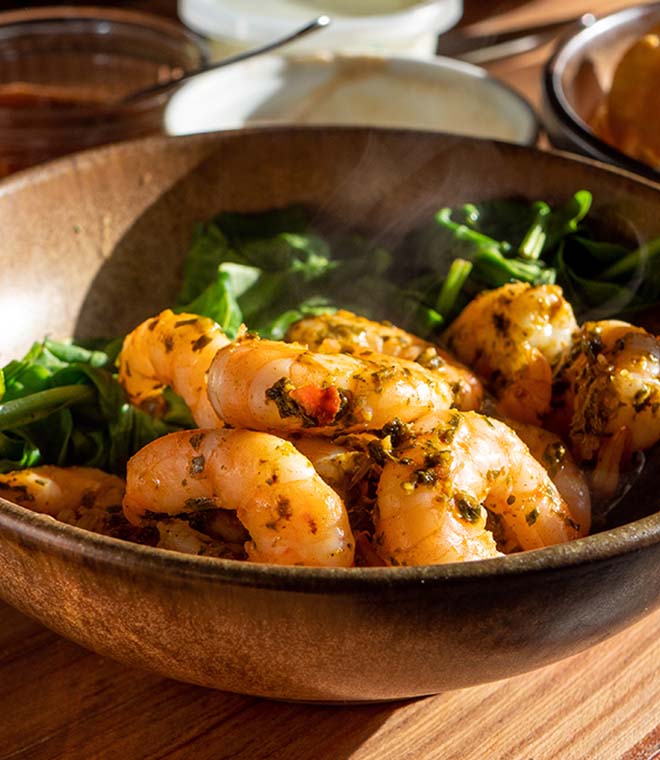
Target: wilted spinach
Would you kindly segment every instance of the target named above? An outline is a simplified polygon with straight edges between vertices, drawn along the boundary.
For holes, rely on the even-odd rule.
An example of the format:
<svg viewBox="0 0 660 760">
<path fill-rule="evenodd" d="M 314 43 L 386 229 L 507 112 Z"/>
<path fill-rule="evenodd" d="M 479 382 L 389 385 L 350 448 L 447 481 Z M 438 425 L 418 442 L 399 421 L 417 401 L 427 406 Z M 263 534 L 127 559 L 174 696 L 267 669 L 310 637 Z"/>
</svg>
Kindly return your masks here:
<svg viewBox="0 0 660 760">
<path fill-rule="evenodd" d="M 212 317 L 233 338 L 242 324 L 266 338 L 281 339 L 290 325 L 303 316 L 342 307 L 373 318 L 386 318 L 426 338 L 438 333 L 478 291 L 518 280 L 536 284 L 558 282 L 578 312 L 626 313 L 660 300 L 660 239 L 637 246 L 604 239 L 590 223 L 591 194 L 581 190 L 561 206 L 507 199 L 440 209 L 429 223 L 397 243 L 392 251 L 348 231 L 325 236 L 313 224 L 306 210 L 299 206 L 253 214 L 223 213 L 196 228 L 186 260 L 181 287 L 173 309 Z M 10 362 L 0 372 L 0 472 L 46 463 L 93 466 L 121 474 L 129 457 L 149 441 L 170 431 L 194 426 L 188 409 L 182 400 L 166 389 L 167 411 L 163 417 L 153 417 L 129 404 L 117 378 L 115 360 L 122 341 L 119 335 L 112 343 L 91 347 L 45 340 L 34 345 L 23 359 Z"/>
</svg>

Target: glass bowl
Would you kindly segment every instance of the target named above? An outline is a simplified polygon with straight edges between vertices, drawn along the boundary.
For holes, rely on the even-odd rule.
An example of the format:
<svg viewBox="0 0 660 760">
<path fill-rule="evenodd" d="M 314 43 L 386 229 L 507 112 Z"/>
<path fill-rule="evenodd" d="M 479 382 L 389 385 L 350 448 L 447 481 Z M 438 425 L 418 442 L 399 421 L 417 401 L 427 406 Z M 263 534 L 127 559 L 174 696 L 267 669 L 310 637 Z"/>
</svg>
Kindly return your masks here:
<svg viewBox="0 0 660 760">
<path fill-rule="evenodd" d="M 168 94 L 159 94 L 123 104 L 122 98 L 142 88 L 180 75 L 185 71 L 202 65 L 206 60 L 205 47 L 199 38 L 171 21 L 147 14 L 121 9 L 74 7 L 52 7 L 0 13 L 0 176 L 83 148 L 159 132 Z"/>
<path fill-rule="evenodd" d="M 656 181 L 660 181 L 660 171 L 627 155 L 600 138 L 590 125 L 610 88 L 615 69 L 621 57 L 632 44 L 660 22 L 660 2 L 646 5 L 634 6 L 603 17 L 561 41 L 545 67 L 543 79 L 543 113 L 544 125 L 551 142 L 555 147 L 584 154 L 640 174 Z"/>
</svg>

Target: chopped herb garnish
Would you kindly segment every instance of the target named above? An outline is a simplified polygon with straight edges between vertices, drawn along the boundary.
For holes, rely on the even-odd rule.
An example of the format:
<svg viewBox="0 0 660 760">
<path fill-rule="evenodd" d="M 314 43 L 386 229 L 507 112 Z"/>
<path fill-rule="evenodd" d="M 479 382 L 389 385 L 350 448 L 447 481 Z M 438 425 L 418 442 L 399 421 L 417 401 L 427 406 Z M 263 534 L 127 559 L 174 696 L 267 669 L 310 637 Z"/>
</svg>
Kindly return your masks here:
<svg viewBox="0 0 660 760">
<path fill-rule="evenodd" d="M 481 519 L 482 515 L 482 505 L 478 503 L 466 496 L 463 496 L 456 499 L 456 505 L 460 515 L 466 522 L 475 523 Z"/>
<path fill-rule="evenodd" d="M 604 310 L 619 317 L 660 302 L 660 279 L 657 275 L 660 239 L 642 242 L 612 239 L 607 220 L 590 217 L 591 194 L 581 189 L 561 205 L 505 199 L 441 209 L 389 250 L 349 230 L 326 235 L 313 221 L 321 216 L 299 206 L 249 214 L 223 213 L 196 228 L 185 262 L 181 289 L 173 304 L 174 310 L 214 318 L 232 339 L 243 325 L 262 337 L 281 339 L 290 325 L 302 317 L 343 307 L 373 319 L 386 319 L 424 338 L 434 338 L 479 291 L 518 280 L 535 284 L 558 282 L 579 316 Z M 124 475 L 127 459 L 150 440 L 176 430 L 195 427 L 186 404 L 168 389 L 149 398 L 140 410 L 129 404 L 117 378 L 115 360 L 123 342 L 121 335 L 85 346 L 46 340 L 33 346 L 21 360 L 11 362 L 0 370 L 0 472 L 44 464 L 87 465 Z M 284 380 L 270 389 L 269 396 L 283 416 L 297 416 L 307 428 L 317 423 L 291 396 Z M 382 433 L 396 450 L 412 436 L 405 426 L 394 422 Z M 642 387 L 632 403 L 636 411 L 659 408 L 660 399 Z M 603 348 L 598 333 L 589 335 L 583 348 L 595 359 Z M 347 420 L 352 407 L 342 395 L 334 418 Z M 431 352 L 418 357 L 423 366 L 433 366 L 441 357 Z M 450 425 L 441 438 L 448 443 L 455 432 Z M 388 378 L 381 375 L 372 378 L 376 389 Z M 497 330 L 507 331 L 506 319 L 498 319 Z M 163 351 L 172 351 L 173 343 L 165 339 Z M 203 335 L 194 348 L 202 348 L 206 339 Z M 153 318 L 148 325 L 155 330 L 159 321 Z"/>
<path fill-rule="evenodd" d="M 525 514 L 525 519 L 528 525 L 531 526 L 535 524 L 539 516 L 538 509 L 535 508 L 529 512 Z"/>
</svg>

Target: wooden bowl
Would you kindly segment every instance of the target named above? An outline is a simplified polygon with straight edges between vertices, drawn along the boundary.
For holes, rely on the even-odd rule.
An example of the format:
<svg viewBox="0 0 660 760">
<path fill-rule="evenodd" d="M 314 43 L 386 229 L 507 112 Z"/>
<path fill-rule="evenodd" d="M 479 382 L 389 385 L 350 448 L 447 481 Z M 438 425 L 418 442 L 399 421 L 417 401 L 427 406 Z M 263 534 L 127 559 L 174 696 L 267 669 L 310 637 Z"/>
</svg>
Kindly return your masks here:
<svg viewBox="0 0 660 760">
<path fill-rule="evenodd" d="M 641 518 L 568 544 L 487 561 L 413 568 L 315 569 L 258 565 L 183 555 L 94 535 L 0 500 L 0 596 L 65 636 L 104 655 L 181 680 L 232 691 L 287 700 L 388 700 L 428 694 L 510 676 L 573 654 L 613 634 L 653 610 L 660 602 L 660 514 L 655 514 L 656 469 L 650 465 L 630 495 L 628 519 Z M 325 218 L 364 229 L 382 240 L 395 240 L 441 205 L 514 195 L 557 201 L 584 187 L 595 194 L 595 213 L 635 229 L 642 237 L 660 235 L 660 190 L 597 165 L 509 145 L 426 133 L 343 128 L 281 128 L 124 143 L 81 154 L 17 175 L 0 185 L 0 227 L 3 237 L 0 295 L 4 328 L 0 337 L 0 358 L 4 362 L 47 333 L 56 337 L 116 334 L 163 307 L 174 292 L 192 225 L 222 210 L 258 210 L 295 201 L 309 203 Z"/>
</svg>

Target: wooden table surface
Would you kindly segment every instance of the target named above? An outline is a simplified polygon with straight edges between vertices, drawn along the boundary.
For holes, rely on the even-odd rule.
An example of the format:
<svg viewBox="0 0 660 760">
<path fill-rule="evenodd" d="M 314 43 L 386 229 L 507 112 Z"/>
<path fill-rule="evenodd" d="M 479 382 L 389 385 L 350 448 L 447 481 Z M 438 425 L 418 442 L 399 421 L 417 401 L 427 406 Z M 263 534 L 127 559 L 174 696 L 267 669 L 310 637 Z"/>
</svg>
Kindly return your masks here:
<svg viewBox="0 0 660 760">
<path fill-rule="evenodd" d="M 415 758 L 450 760 L 643 760 L 660 757 L 660 611 L 619 635 L 583 653 L 533 673 L 482 686 L 397 704 L 337 707 L 282 704 L 218 692 L 174 682 L 115 663 L 80 648 L 0 603 L 0 760 L 83 760 L 117 758 L 121 760 L 191 758 L 198 760 L 281 758 L 288 760 L 397 760 Z M 562 0 L 519 2 L 466 2 L 466 20 L 482 31 L 493 31 L 595 11 L 602 14 L 626 3 L 597 0 L 591 4 Z M 550 47 L 489 65 L 491 71 L 539 104 L 539 73 Z M 154 5 L 166 10 L 174 5 L 161 0 Z"/>
</svg>

